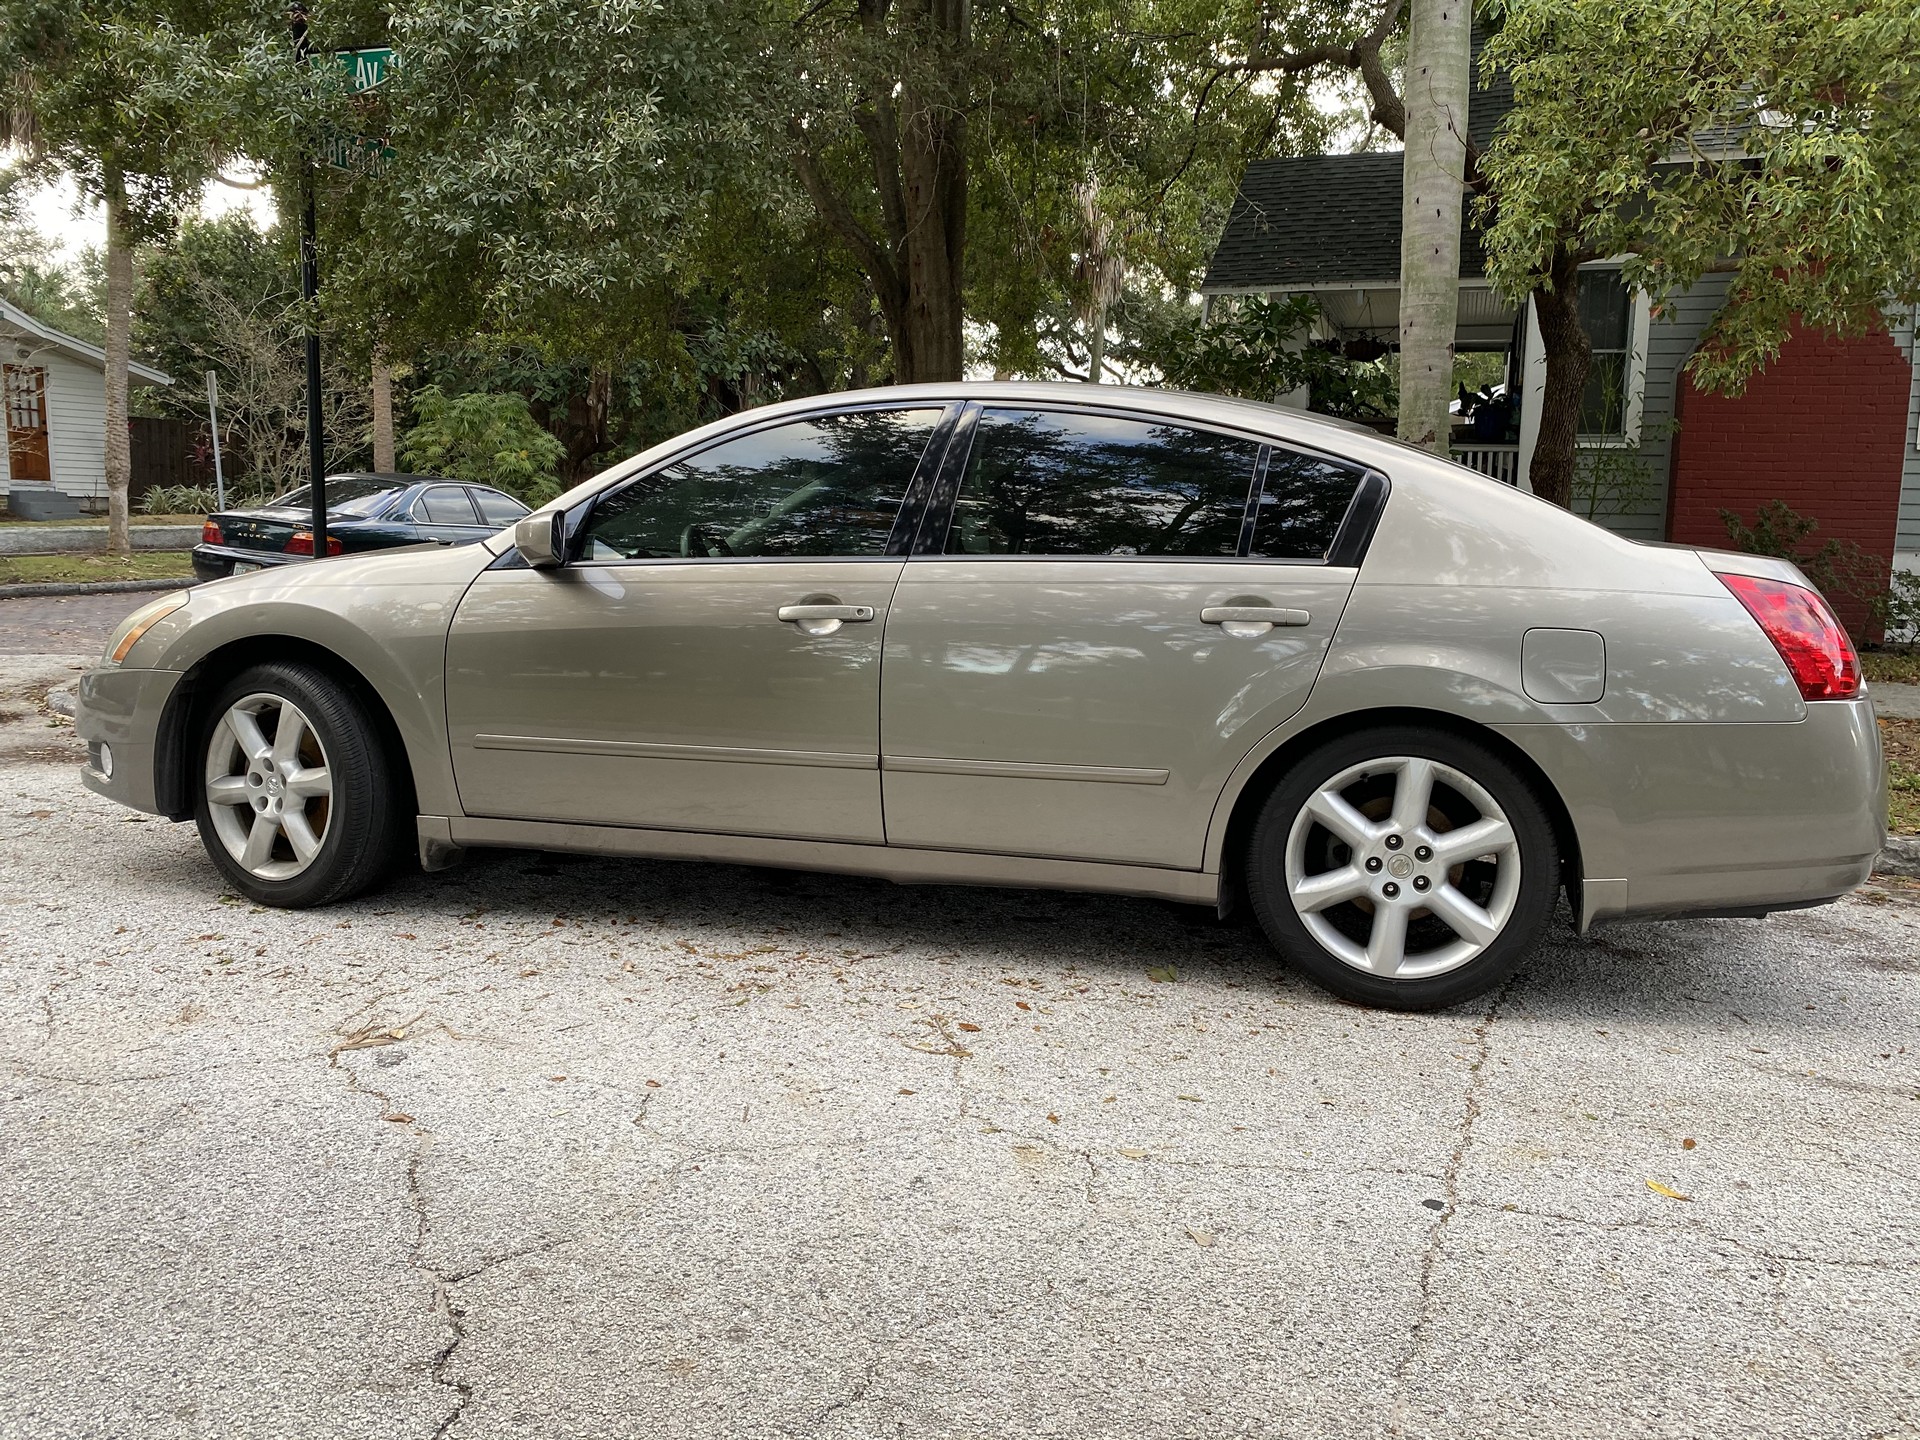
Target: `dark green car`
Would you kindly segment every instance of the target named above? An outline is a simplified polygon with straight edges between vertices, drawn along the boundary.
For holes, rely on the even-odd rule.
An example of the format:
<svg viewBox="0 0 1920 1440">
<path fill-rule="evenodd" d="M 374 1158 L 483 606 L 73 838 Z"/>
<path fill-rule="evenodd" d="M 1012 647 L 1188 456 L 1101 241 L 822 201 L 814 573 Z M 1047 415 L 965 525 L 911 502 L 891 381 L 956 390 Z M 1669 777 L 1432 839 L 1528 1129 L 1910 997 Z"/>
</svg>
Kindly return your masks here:
<svg viewBox="0 0 1920 1440">
<path fill-rule="evenodd" d="M 493 488 L 429 476 L 368 473 L 351 473 L 328 477 L 327 549 L 333 555 L 430 543 L 461 545 L 484 539 L 529 513 L 526 505 Z M 313 557 L 310 487 L 302 486 L 258 508 L 216 513 L 206 519 L 201 542 L 192 552 L 196 577 L 206 581 Z"/>
</svg>

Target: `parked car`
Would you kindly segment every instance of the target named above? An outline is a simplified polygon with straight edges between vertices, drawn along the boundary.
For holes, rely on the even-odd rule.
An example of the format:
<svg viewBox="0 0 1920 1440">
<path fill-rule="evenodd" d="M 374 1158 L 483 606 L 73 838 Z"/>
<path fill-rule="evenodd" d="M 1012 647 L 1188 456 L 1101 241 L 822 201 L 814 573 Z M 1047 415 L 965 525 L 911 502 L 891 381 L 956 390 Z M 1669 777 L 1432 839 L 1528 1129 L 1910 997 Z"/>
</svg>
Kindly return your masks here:
<svg viewBox="0 0 1920 1440">
<path fill-rule="evenodd" d="M 1355 1001 L 1413 1009 L 1451 1004 L 1503 981 L 1539 941 L 1563 892 L 1580 933 L 1608 919 L 1760 914 L 1829 902 L 1866 878 L 1884 835 L 1879 740 L 1852 646 L 1804 575 L 1784 560 L 1631 543 L 1509 486 L 1357 428 L 1274 406 L 1144 389 L 957 383 L 818 397 L 751 410 L 654 447 L 474 547 L 322 560 L 165 598 L 129 617 L 80 688 L 85 784 L 136 809 L 195 822 L 224 883 L 267 905 L 315 906 L 366 890 L 410 847 L 431 871 L 482 845 L 850 871 L 898 880 L 1100 890 L 1252 911 L 1282 955 L 1328 989 Z"/>
<path fill-rule="evenodd" d="M 329 555 L 434 543 L 457 546 L 481 540 L 529 513 L 527 505 L 493 488 L 427 476 L 351 472 L 327 478 L 327 547 Z M 201 542 L 191 553 L 197 578 L 209 580 L 313 557 L 311 488 L 303 486 L 253 509 L 219 512 L 206 517 Z"/>
</svg>

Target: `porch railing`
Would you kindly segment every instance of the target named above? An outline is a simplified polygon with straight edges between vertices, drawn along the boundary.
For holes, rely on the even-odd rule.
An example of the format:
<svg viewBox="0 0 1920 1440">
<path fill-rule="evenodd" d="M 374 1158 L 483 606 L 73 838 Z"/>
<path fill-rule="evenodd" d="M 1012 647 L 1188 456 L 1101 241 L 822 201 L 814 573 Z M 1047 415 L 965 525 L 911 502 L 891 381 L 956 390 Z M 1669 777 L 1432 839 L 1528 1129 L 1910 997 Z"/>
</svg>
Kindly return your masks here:
<svg viewBox="0 0 1920 1440">
<path fill-rule="evenodd" d="M 1476 444 L 1451 446 L 1451 458 L 1456 462 L 1510 485 L 1517 485 L 1519 480 L 1519 446 L 1515 444 Z"/>
</svg>

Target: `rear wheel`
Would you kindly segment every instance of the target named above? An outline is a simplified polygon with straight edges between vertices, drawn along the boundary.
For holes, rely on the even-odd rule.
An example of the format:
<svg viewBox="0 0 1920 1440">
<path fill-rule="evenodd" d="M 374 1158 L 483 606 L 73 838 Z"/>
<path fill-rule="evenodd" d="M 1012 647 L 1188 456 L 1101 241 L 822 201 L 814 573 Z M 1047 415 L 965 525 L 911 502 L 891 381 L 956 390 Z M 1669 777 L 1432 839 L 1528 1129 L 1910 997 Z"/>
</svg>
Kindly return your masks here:
<svg viewBox="0 0 1920 1440">
<path fill-rule="evenodd" d="M 400 816 L 394 804 L 391 769 L 377 731 L 360 700 L 326 673 L 308 665 L 275 663 L 253 667 L 232 680 L 216 696 L 200 738 L 196 820 L 206 851 L 237 890 L 260 903 L 292 908 L 322 905 L 358 894 L 384 878 L 392 868 Z"/>
<path fill-rule="evenodd" d="M 1315 749 L 1292 768 L 1264 803 L 1249 846 L 1246 886 L 1262 927 L 1281 954 L 1325 988 L 1354 1002 L 1410 1010 L 1439 1008 L 1469 999 L 1504 981 L 1535 948 L 1551 916 L 1559 886 L 1559 860 L 1551 820 L 1529 783 L 1485 746 L 1444 732 L 1395 727 L 1341 738 Z"/>
</svg>

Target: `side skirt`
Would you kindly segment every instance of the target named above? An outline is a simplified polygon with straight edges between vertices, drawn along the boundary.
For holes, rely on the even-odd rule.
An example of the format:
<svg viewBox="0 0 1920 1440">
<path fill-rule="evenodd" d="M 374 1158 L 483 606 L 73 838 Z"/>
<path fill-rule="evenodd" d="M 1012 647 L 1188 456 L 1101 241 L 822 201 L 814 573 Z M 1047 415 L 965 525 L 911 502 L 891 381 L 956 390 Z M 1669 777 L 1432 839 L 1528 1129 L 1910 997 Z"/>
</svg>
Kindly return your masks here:
<svg viewBox="0 0 1920 1440">
<path fill-rule="evenodd" d="M 445 869 L 465 847 L 497 847 L 737 864 L 878 877 L 905 884 L 954 884 L 1056 889 L 1119 894 L 1205 905 L 1218 903 L 1220 875 L 1154 867 L 827 842 L 537 821 L 419 816 L 417 826 L 423 863 L 427 869 Z"/>
</svg>

